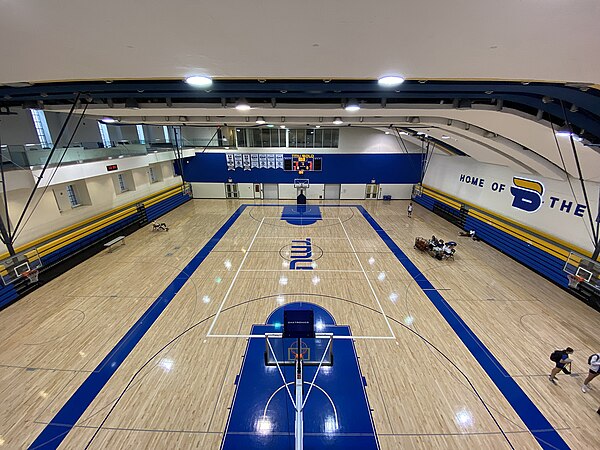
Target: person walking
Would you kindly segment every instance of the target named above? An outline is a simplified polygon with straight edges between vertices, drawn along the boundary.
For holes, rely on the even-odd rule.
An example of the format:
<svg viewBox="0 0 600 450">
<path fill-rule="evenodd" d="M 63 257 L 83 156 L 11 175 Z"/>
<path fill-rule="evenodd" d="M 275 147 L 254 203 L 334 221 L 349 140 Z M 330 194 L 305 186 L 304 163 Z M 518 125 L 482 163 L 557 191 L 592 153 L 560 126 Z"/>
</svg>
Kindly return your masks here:
<svg viewBox="0 0 600 450">
<path fill-rule="evenodd" d="M 555 368 L 552 369 L 549 379 L 552 383 L 557 384 L 556 376 L 560 371 L 565 369 L 566 365 L 571 363 L 573 361 L 568 357 L 575 351 L 570 347 L 565 348 L 567 349 L 561 350 L 555 350 L 550 356 L 551 361 L 555 362 Z"/>
<path fill-rule="evenodd" d="M 412 216 L 413 206 L 412 202 L 410 202 L 407 209 L 407 213 L 409 218 L 413 217 Z"/>
<path fill-rule="evenodd" d="M 595 353 L 588 358 L 588 364 L 590 365 L 589 372 L 587 377 L 584 381 L 581 389 L 583 393 L 586 393 L 590 390 L 588 385 L 594 378 L 600 374 L 600 353 Z"/>
</svg>

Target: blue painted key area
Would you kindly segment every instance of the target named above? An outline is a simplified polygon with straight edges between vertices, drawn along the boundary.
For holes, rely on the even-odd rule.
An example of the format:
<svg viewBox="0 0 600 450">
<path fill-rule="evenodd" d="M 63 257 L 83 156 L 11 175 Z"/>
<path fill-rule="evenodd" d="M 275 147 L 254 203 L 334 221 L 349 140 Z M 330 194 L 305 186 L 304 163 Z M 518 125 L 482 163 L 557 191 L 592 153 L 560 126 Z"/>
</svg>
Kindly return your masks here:
<svg viewBox="0 0 600 450">
<path fill-rule="evenodd" d="M 322 219 L 321 211 L 319 206 L 295 205 L 287 205 L 283 207 L 281 218 L 283 220 L 290 224 L 302 226 L 311 225 Z"/>
<path fill-rule="evenodd" d="M 321 368 L 304 409 L 304 444 L 306 449 L 357 449 L 366 450 L 379 448 L 354 344 L 351 339 L 333 340 L 333 365 Z M 287 391 L 282 388 L 283 382 L 277 367 L 265 365 L 266 338 L 249 338 L 222 446 L 222 450 L 243 449 L 294 449 L 295 411 Z M 251 334 L 282 332 L 283 309 L 313 309 L 315 316 L 315 324 L 319 324 L 319 332 L 332 333 L 336 336 L 351 336 L 350 327 L 337 325 L 331 314 L 319 306 L 309 303 L 293 303 L 279 308 L 270 315 L 265 325 L 253 325 Z M 304 365 L 304 396 L 308 391 L 310 383 L 318 367 Z M 294 366 L 282 366 L 282 371 L 291 391 L 294 396 Z M 265 407 L 272 395 L 265 415 Z M 337 413 L 337 427 L 333 404 Z"/>
</svg>

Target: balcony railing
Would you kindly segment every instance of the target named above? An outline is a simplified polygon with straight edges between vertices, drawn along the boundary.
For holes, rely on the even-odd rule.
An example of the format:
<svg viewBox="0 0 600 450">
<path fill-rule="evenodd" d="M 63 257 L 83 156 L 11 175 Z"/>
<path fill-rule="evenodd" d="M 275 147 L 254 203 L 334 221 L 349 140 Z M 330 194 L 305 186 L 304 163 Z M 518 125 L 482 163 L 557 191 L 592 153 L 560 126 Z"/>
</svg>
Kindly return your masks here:
<svg viewBox="0 0 600 450">
<path fill-rule="evenodd" d="M 77 164 L 87 162 L 137 156 L 143 156 L 149 154 L 176 150 L 173 143 L 157 142 L 151 143 L 136 141 L 111 142 L 111 147 L 105 147 L 102 142 L 81 142 L 73 144 L 68 148 L 58 147 L 52 156 L 49 166 Z M 4 169 L 30 168 L 44 165 L 48 159 L 51 149 L 45 148 L 38 144 L 27 144 L 23 145 L 2 145 L 1 152 Z M 204 139 L 186 139 L 183 143 L 183 148 L 207 147 L 216 148 L 221 147 L 216 140 Z"/>
</svg>

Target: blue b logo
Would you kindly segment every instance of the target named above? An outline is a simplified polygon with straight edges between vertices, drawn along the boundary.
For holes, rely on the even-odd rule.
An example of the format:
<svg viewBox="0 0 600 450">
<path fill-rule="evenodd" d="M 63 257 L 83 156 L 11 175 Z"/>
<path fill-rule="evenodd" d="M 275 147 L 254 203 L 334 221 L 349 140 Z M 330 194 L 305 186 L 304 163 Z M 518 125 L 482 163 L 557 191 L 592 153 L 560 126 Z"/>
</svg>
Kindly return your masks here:
<svg viewBox="0 0 600 450">
<path fill-rule="evenodd" d="M 531 213 L 535 212 L 541 207 L 543 196 L 544 188 L 543 184 L 537 181 L 525 179 L 523 178 L 513 177 L 513 186 L 509 189 L 514 198 L 513 199 L 512 206 L 518 209 Z"/>
</svg>

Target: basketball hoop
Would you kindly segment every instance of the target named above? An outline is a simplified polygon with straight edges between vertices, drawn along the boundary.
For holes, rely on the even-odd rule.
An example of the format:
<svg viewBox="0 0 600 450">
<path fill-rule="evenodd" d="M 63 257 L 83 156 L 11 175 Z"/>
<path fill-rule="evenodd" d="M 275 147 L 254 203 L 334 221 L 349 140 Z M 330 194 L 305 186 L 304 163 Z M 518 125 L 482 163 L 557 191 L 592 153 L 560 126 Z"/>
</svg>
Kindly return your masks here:
<svg viewBox="0 0 600 450">
<path fill-rule="evenodd" d="M 567 275 L 568 279 L 568 287 L 573 288 L 577 288 L 578 284 L 583 281 L 584 281 L 584 278 L 576 275 L 569 274 Z"/>
<path fill-rule="evenodd" d="M 21 276 L 28 279 L 29 284 L 36 283 L 38 282 L 39 272 L 36 268 L 31 270 L 22 272 Z"/>
</svg>

